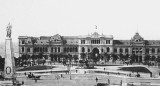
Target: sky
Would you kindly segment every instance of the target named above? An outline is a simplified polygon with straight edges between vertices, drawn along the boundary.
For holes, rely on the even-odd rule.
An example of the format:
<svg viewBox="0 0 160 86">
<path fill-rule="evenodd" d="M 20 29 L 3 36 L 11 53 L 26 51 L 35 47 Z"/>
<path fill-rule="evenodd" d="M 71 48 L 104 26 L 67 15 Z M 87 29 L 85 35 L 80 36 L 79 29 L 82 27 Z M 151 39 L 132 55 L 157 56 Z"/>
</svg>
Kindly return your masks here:
<svg viewBox="0 0 160 86">
<path fill-rule="evenodd" d="M 6 27 L 10 21 L 12 25 L 12 39 L 14 42 L 18 42 L 18 36 L 37 36 L 35 37 L 44 36 L 52 36 L 56 34 L 59 34 L 63 36 L 70 36 L 87 35 L 93 33 L 95 30 L 95 24 L 97 27 L 97 32 L 100 34 L 113 35 L 114 39 L 126 40 L 130 40 L 137 31 L 145 40 L 160 40 L 160 1 L 158 0 L 0 0 L 0 42 L 4 42 L 6 35 Z"/>
</svg>

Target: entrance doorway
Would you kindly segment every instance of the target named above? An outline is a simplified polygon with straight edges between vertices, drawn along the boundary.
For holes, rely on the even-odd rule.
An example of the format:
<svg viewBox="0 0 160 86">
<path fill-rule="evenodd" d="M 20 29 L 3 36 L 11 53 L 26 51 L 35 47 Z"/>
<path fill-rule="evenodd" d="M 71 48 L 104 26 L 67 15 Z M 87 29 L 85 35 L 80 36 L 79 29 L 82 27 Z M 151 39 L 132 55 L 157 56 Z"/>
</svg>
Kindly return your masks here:
<svg viewBox="0 0 160 86">
<path fill-rule="evenodd" d="M 92 53 L 94 57 L 98 57 L 99 55 L 99 49 L 98 48 L 94 48 L 92 51 Z"/>
</svg>

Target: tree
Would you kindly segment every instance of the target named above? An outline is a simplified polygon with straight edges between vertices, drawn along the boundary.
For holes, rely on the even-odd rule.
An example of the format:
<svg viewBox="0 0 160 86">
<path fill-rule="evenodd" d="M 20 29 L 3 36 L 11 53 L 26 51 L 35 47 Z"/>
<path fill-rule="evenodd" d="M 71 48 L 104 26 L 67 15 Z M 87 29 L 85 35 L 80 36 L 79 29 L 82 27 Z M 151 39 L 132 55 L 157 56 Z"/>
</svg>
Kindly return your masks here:
<svg viewBox="0 0 160 86">
<path fill-rule="evenodd" d="M 104 52 L 104 57 L 105 63 L 108 62 L 109 62 L 110 58 L 109 54 L 105 53 Z"/>
<path fill-rule="evenodd" d="M 86 59 L 86 54 L 84 53 L 79 54 L 81 55 L 81 59 L 84 60 Z"/>
<path fill-rule="evenodd" d="M 118 56 L 113 53 L 111 55 L 113 58 L 112 62 L 116 62 L 116 61 L 118 58 Z"/>
<path fill-rule="evenodd" d="M 4 68 L 5 58 L 2 58 L 2 56 L 0 56 L 0 69 L 3 70 L 4 70 Z"/>
<path fill-rule="evenodd" d="M 149 62 L 150 58 L 150 56 L 151 55 L 147 54 L 146 53 L 144 61 L 147 62 Z"/>
<path fill-rule="evenodd" d="M 39 53 L 38 58 L 38 59 L 42 59 L 43 57 L 43 53 Z"/>
<path fill-rule="evenodd" d="M 93 52 L 92 54 L 92 58 L 95 64 L 97 64 L 97 61 L 99 61 L 100 57 L 99 55 L 96 56 Z"/>
<path fill-rule="evenodd" d="M 121 61 L 122 60 L 123 61 L 124 60 L 124 56 L 121 52 L 119 55 Z"/>
<path fill-rule="evenodd" d="M 131 54 L 130 59 L 130 63 L 132 64 L 135 60 L 136 55 L 135 54 Z"/>
<path fill-rule="evenodd" d="M 156 59 L 157 64 L 158 62 L 158 68 L 160 65 L 160 57 L 159 55 Z"/>
<path fill-rule="evenodd" d="M 52 54 L 50 54 L 51 60 L 52 61 L 54 62 L 55 65 L 55 56 Z"/>
<path fill-rule="evenodd" d="M 124 61 L 128 60 L 129 56 L 128 52 L 127 54 L 126 54 L 124 59 L 126 60 Z"/>
<path fill-rule="evenodd" d="M 77 55 L 74 55 L 74 61 L 76 64 L 77 66 L 78 61 L 77 60 L 79 59 Z"/>
<path fill-rule="evenodd" d="M 37 43 L 37 39 L 35 37 L 31 37 L 31 39 L 33 50 L 33 57 L 35 52 L 35 46 L 34 48 L 36 41 Z"/>
</svg>

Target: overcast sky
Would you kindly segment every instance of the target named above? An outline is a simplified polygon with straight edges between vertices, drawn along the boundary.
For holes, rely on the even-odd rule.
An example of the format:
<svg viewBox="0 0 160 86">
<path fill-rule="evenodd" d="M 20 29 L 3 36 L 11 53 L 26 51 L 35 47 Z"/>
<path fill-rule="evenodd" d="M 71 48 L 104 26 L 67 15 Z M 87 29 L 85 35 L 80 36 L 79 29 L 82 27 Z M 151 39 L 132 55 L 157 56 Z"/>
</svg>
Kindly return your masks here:
<svg viewBox="0 0 160 86">
<path fill-rule="evenodd" d="M 158 0 L 0 0 L 0 42 L 4 42 L 5 41 L 6 31 L 6 27 L 10 21 L 12 24 L 12 37 L 13 41 L 18 42 L 18 36 L 52 36 L 56 34 L 59 34 L 63 36 L 67 36 L 86 35 L 89 33 L 93 33 L 95 30 L 95 26 L 96 24 L 98 28 L 97 31 L 101 34 L 109 35 L 113 35 L 114 39 L 124 39 L 128 40 L 138 31 L 143 38 L 147 40 L 160 40 L 160 1 Z"/>
</svg>

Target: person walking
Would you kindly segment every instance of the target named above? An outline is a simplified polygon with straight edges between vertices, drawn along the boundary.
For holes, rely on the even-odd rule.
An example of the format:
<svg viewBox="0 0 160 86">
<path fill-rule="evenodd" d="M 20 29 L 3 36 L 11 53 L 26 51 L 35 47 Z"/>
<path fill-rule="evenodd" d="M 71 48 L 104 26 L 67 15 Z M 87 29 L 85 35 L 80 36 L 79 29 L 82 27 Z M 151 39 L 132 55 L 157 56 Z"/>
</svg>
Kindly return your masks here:
<svg viewBox="0 0 160 86">
<path fill-rule="evenodd" d="M 110 80 L 108 78 L 108 84 L 110 84 Z"/>
<path fill-rule="evenodd" d="M 96 82 L 98 82 L 98 78 L 96 77 L 95 81 L 96 79 Z"/>
<path fill-rule="evenodd" d="M 35 78 L 35 83 L 37 83 L 37 78 Z"/>
</svg>

